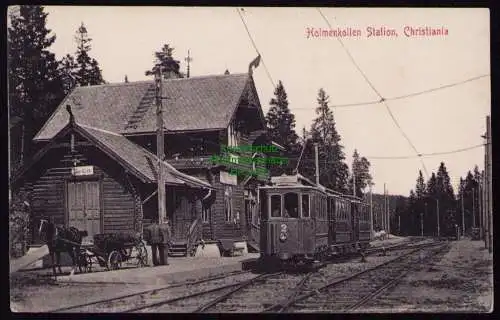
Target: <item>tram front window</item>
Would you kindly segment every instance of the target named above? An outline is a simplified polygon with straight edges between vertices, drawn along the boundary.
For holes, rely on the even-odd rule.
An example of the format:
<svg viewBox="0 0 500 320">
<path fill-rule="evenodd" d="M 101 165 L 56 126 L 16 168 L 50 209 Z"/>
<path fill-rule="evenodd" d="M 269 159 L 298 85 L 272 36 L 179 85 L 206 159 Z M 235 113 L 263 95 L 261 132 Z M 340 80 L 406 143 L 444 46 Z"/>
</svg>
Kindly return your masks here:
<svg viewBox="0 0 500 320">
<path fill-rule="evenodd" d="M 271 198 L 271 203 L 270 207 L 271 213 L 271 217 L 281 217 L 281 196 L 279 195 L 272 195 Z"/>
<path fill-rule="evenodd" d="M 298 218 L 299 216 L 298 212 L 299 206 L 299 199 L 297 194 L 295 193 L 286 193 L 284 197 L 285 217 L 290 218 Z"/>
</svg>

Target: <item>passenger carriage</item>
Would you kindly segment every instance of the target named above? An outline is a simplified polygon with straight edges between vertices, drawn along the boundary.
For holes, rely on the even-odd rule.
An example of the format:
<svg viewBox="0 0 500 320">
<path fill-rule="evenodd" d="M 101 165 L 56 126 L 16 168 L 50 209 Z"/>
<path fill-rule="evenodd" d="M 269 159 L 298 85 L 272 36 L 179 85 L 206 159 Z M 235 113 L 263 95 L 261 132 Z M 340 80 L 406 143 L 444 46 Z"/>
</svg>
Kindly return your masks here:
<svg viewBox="0 0 500 320">
<path fill-rule="evenodd" d="M 293 176 L 272 177 L 272 186 L 259 187 L 260 214 L 261 218 L 261 259 L 266 260 L 284 261 L 294 263 L 310 263 L 316 260 L 323 260 L 330 257 L 364 250 L 369 244 L 371 227 L 368 206 L 358 198 L 341 194 L 317 185 L 301 175 Z"/>
</svg>

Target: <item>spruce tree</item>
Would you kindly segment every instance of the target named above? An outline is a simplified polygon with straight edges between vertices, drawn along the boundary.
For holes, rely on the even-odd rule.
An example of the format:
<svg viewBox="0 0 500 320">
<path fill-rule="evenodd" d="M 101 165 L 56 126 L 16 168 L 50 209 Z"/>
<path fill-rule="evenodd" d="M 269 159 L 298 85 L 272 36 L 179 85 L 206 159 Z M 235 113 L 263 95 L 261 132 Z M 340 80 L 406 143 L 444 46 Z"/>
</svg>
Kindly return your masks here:
<svg viewBox="0 0 500 320">
<path fill-rule="evenodd" d="M 160 67 L 164 79 L 177 78 L 183 78 L 184 76 L 180 70 L 180 61 L 174 59 L 173 56 L 174 48 L 169 45 L 170 44 L 165 44 L 159 51 L 155 52 L 155 63 L 152 69 L 146 71 L 145 74 L 147 76 L 153 76 L 157 71 L 159 66 Z"/>
<path fill-rule="evenodd" d="M 355 148 L 353 155 L 352 170 L 354 174 L 349 178 L 348 188 L 349 190 L 349 194 L 353 194 L 353 175 L 355 178 L 356 196 L 361 197 L 363 196 L 363 191 L 368 187 L 372 180 L 372 177 L 370 173 L 370 163 L 365 157 L 361 157 Z"/>
<path fill-rule="evenodd" d="M 56 38 L 46 26 L 47 14 L 42 6 L 36 5 L 20 5 L 18 14 L 10 15 L 10 26 L 8 30 L 8 82 L 10 117 L 17 117 L 22 119 L 22 133 L 20 137 L 22 147 L 21 154 L 21 161 L 30 157 L 35 150 L 32 138 L 41 127 L 60 102 L 64 95 L 63 85 L 58 70 L 58 62 L 53 53 L 48 50 Z M 17 136 L 11 139 L 16 140 Z"/>
<path fill-rule="evenodd" d="M 89 37 L 87 29 L 82 21 L 81 25 L 77 30 L 75 38 L 77 45 L 76 57 L 77 69 L 75 73 L 76 83 L 80 85 L 80 86 L 97 85 L 105 83 L 104 79 L 103 79 L 101 70 L 97 61 L 90 57 L 89 53 L 91 50 L 91 43 L 92 39 Z"/>
<path fill-rule="evenodd" d="M 321 184 L 329 188 L 339 192 L 346 193 L 348 190 L 347 182 L 349 174 L 348 165 L 344 163 L 345 157 L 343 150 L 343 146 L 340 145 L 341 138 L 336 129 L 334 118 L 333 114 L 329 107 L 329 97 L 323 89 L 320 89 L 317 98 L 318 106 L 316 109 L 317 118 L 314 120 L 310 130 L 311 138 L 304 151 L 304 160 L 300 165 L 300 169 L 303 174 L 312 179 L 315 179 L 314 150 L 314 143 L 318 143 L 319 155 L 319 164 L 320 172 L 319 179 Z"/>
<path fill-rule="evenodd" d="M 298 137 L 295 131 L 295 116 L 290 111 L 288 104 L 287 95 L 283 84 L 280 80 L 274 92 L 275 97 L 271 99 L 270 104 L 271 106 L 266 116 L 266 122 L 270 138 L 285 148 L 285 150 L 281 155 L 292 160 L 299 155 L 296 153 L 299 152 Z M 284 173 L 291 173 L 291 168 L 294 168 L 295 161 L 290 161 L 289 159 L 288 166 L 271 166 L 270 170 L 272 175 L 280 175 Z"/>
</svg>

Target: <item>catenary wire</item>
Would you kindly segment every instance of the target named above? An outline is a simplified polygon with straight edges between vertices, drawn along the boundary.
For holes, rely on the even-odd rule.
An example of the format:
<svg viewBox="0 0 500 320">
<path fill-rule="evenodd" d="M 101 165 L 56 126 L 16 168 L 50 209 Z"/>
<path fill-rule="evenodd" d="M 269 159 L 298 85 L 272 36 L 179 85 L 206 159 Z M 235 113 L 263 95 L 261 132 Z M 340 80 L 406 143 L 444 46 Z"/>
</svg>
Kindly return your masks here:
<svg viewBox="0 0 500 320">
<path fill-rule="evenodd" d="M 338 36 L 337 39 L 344 49 L 348 55 L 352 62 L 372 89 L 379 97 L 381 102 L 385 105 L 388 112 L 390 116 L 402 135 L 407 141 L 412 148 L 419 157 L 423 168 L 426 175 L 428 178 L 428 171 L 423 160 L 420 156 L 420 154 L 413 143 L 402 129 L 397 120 L 392 113 L 389 107 L 384 98 L 380 93 L 369 80 L 365 74 L 356 62 L 348 49 L 344 44 L 342 40 Z M 317 8 L 318 11 L 328 25 L 331 30 L 332 28 L 327 18 L 323 14 L 319 8 Z"/>
<path fill-rule="evenodd" d="M 445 89 L 465 84 L 466 83 L 478 80 L 491 75 L 489 74 L 482 75 L 470 78 L 457 82 L 444 85 L 437 87 L 416 92 L 383 99 L 386 101 L 393 101 L 405 99 Z M 344 108 L 361 106 L 376 105 L 382 103 L 382 100 L 374 100 L 368 101 L 355 103 L 341 104 L 336 104 L 330 106 L 336 108 Z M 313 110 L 312 108 L 302 107 L 294 107 L 293 110 Z"/>
</svg>

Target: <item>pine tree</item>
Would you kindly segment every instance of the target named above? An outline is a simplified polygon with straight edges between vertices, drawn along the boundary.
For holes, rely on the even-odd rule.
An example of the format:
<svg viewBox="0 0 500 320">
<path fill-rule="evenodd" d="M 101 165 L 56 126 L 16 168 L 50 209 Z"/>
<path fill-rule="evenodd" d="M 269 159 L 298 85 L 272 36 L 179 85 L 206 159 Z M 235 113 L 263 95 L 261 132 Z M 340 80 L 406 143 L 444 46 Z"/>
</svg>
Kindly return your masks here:
<svg viewBox="0 0 500 320">
<path fill-rule="evenodd" d="M 416 207 L 417 199 L 415 192 L 411 189 L 410 192 L 408 200 L 408 206 L 407 219 L 405 219 L 405 226 L 408 230 L 408 234 L 415 235 L 420 235 L 420 212 L 416 211 Z"/>
<path fill-rule="evenodd" d="M 333 114 L 329 107 L 329 98 L 324 90 L 320 88 L 317 99 L 318 105 L 316 109 L 317 118 L 313 122 L 311 129 L 311 138 L 304 151 L 304 162 L 301 162 L 300 169 L 303 174 L 313 180 L 315 176 L 314 155 L 314 143 L 318 143 L 320 175 L 319 179 L 321 184 L 329 188 L 339 192 L 347 193 L 348 167 L 344 162 L 345 156 L 343 152 L 343 148 L 340 144 L 341 136 L 337 133 Z"/>
<path fill-rule="evenodd" d="M 76 83 L 80 85 L 80 86 L 97 85 L 105 83 L 104 79 L 103 79 L 101 70 L 97 61 L 89 56 L 89 53 L 91 49 L 91 43 L 92 39 L 89 37 L 88 32 L 83 22 L 77 31 L 75 38 L 77 45 L 76 57 L 77 69 L 75 73 Z"/>
<path fill-rule="evenodd" d="M 285 150 L 282 155 L 288 158 L 292 158 L 296 157 L 299 149 L 298 141 L 298 137 L 295 131 L 295 116 L 289 110 L 287 96 L 284 86 L 280 80 L 274 92 L 275 97 L 271 99 L 270 104 L 271 106 L 266 116 L 266 122 L 270 138 L 285 148 Z M 286 172 L 291 173 L 291 168 L 293 168 L 294 161 L 289 161 L 288 169 L 286 166 L 282 167 L 273 166 L 270 169 L 272 175 L 280 175 Z"/>
<path fill-rule="evenodd" d="M 64 95 L 63 85 L 58 70 L 58 63 L 54 54 L 47 49 L 55 42 L 56 36 L 51 34 L 51 30 L 46 27 L 47 14 L 42 6 L 34 5 L 20 5 L 19 14 L 9 16 L 12 24 L 8 29 L 8 63 L 9 99 L 10 117 L 19 117 L 22 121 L 22 132 L 19 138 L 21 147 L 21 162 L 32 155 L 35 150 L 32 139 L 36 133 L 61 101 Z M 12 137 L 13 141 L 18 137 Z"/>
<path fill-rule="evenodd" d="M 64 87 L 64 92 L 66 96 L 77 84 L 76 74 L 78 66 L 73 56 L 68 54 L 61 60 L 59 68 Z"/>
<path fill-rule="evenodd" d="M 177 78 L 181 78 L 185 76 L 180 71 L 180 61 L 174 59 L 173 56 L 174 48 L 169 45 L 170 44 L 165 44 L 160 51 L 155 52 L 155 65 L 151 70 L 147 70 L 145 73 L 146 76 L 150 76 L 154 75 L 157 71 L 159 66 L 161 67 L 161 71 L 164 79 Z"/>
<path fill-rule="evenodd" d="M 368 187 L 372 180 L 372 177 L 369 171 L 370 167 L 370 162 L 364 157 L 360 157 L 360 155 L 355 148 L 353 155 L 352 170 L 354 174 L 349 178 L 348 188 L 349 190 L 349 194 L 353 194 L 353 175 L 355 179 L 356 192 L 356 196 L 361 197 L 363 196 L 363 191 Z"/>
</svg>

